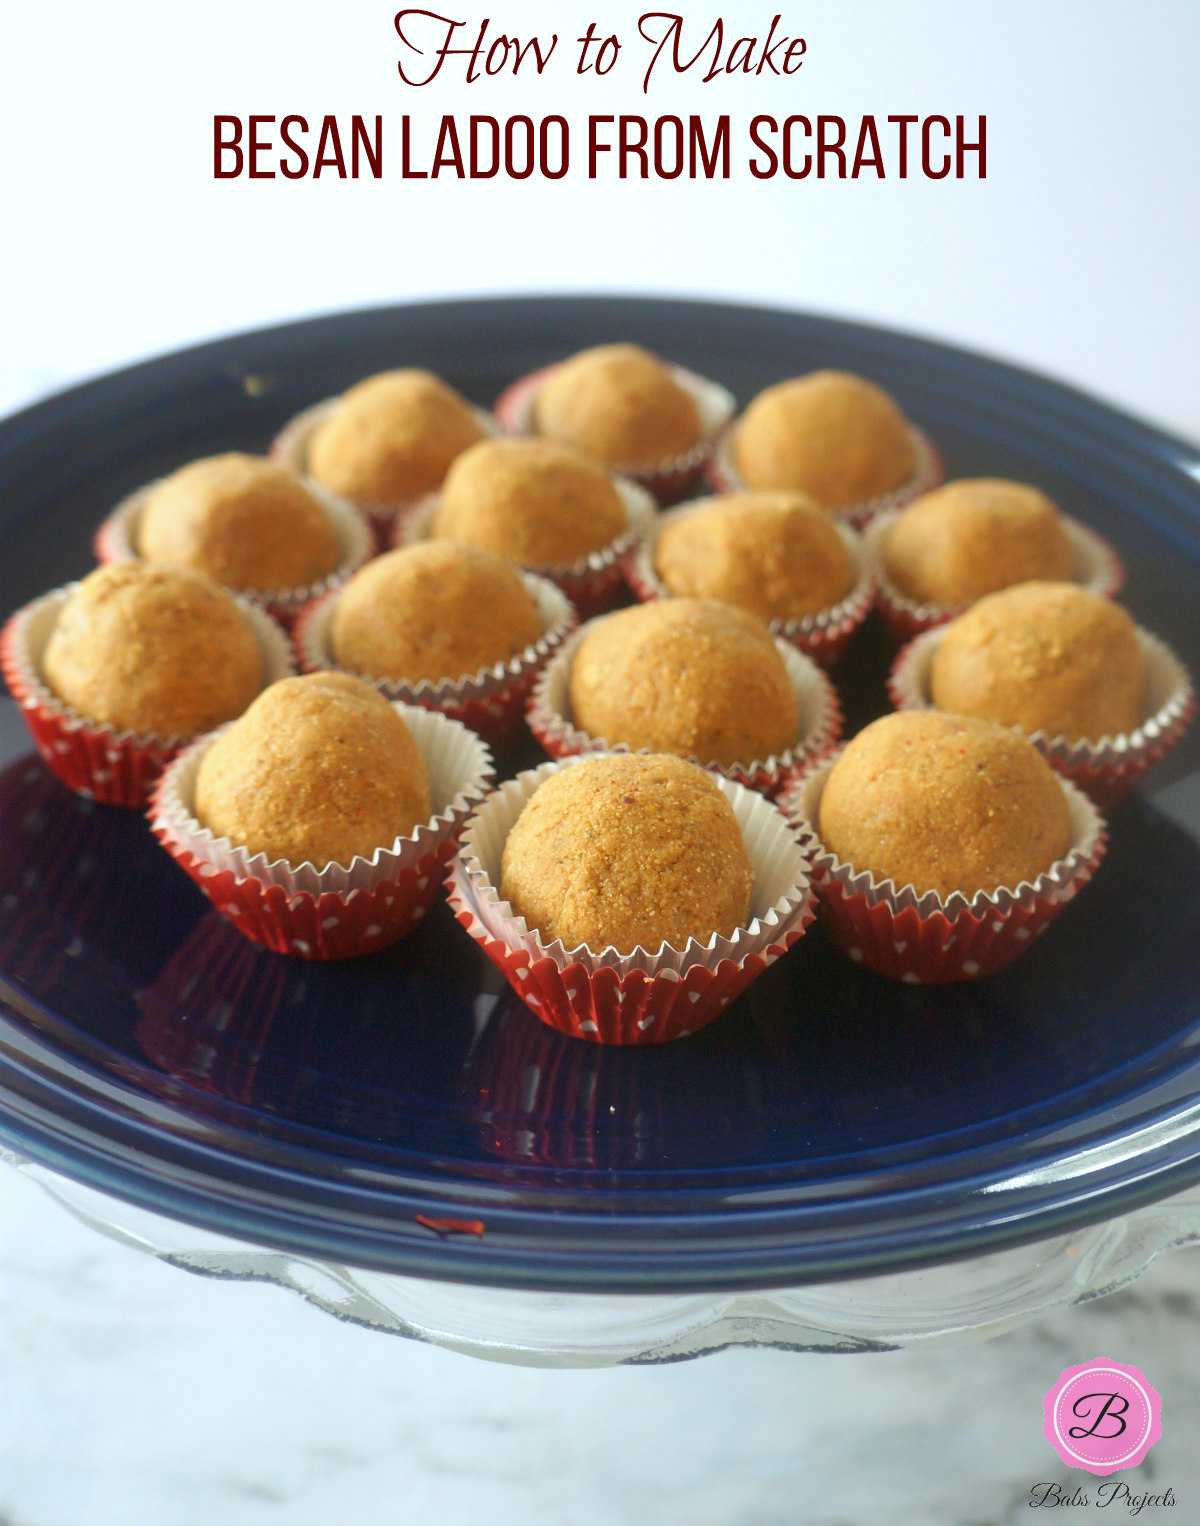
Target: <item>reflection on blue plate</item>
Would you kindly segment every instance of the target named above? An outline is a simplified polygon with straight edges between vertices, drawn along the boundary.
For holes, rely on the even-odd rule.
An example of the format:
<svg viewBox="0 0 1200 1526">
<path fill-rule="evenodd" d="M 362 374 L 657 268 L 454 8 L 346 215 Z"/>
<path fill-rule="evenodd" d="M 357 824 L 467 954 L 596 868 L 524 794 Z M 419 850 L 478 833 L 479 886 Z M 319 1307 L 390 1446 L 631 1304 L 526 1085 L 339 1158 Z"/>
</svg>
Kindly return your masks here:
<svg viewBox="0 0 1200 1526">
<path fill-rule="evenodd" d="M 535 1021 L 440 906 L 408 940 L 375 958 L 328 967 L 283 959 L 247 942 L 215 914 L 133 815 L 81 801 L 56 784 L 32 752 L 12 702 L 0 699 L 0 1136 L 20 1153 L 132 1201 L 244 1238 L 344 1263 L 489 1283 L 603 1290 L 792 1284 L 959 1256 L 1100 1218 L 1200 1178 L 1200 744 L 1193 733 L 1112 818 L 1108 862 L 1042 942 L 1005 973 L 969 987 L 900 987 L 853 966 L 814 930 L 715 1025 L 690 1041 L 646 1051 L 610 1050 L 569 1040 Z M 1004 475 L 1035 481 L 1123 551 L 1132 612 L 1200 670 L 1200 471 L 1187 448 L 1054 384 L 970 355 L 893 334 L 796 315 L 684 303 L 565 299 L 447 304 L 345 316 L 253 334 L 154 362 L 60 396 L 0 425 L 0 613 L 87 569 L 90 531 L 115 500 L 156 473 L 220 448 L 262 448 L 299 407 L 387 365 L 430 365 L 486 405 L 510 378 L 584 344 L 626 335 L 729 385 L 743 401 L 771 380 L 830 363 L 878 378 L 943 447 L 950 473 Z M 886 640 L 870 622 L 834 671 L 854 728 L 885 707 Z M 482 1222 L 482 1235 L 429 1227 L 428 1221 Z M 501 762 L 509 770 L 532 759 L 533 745 Z"/>
</svg>

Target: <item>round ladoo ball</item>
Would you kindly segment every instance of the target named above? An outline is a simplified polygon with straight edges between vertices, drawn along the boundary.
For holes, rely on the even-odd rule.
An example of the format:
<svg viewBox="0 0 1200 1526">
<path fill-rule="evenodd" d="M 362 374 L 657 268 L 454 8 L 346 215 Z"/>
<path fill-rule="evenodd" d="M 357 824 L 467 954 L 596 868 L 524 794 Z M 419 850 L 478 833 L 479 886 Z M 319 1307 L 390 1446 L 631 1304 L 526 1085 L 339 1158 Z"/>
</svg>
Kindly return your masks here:
<svg viewBox="0 0 1200 1526">
<path fill-rule="evenodd" d="M 878 386 L 849 372 L 822 370 L 769 387 L 752 401 L 735 429 L 733 452 L 738 471 L 748 488 L 805 492 L 828 510 L 844 509 L 891 492 L 912 478 L 917 463 L 907 420 L 890 396 Z"/>
<path fill-rule="evenodd" d="M 799 722 L 798 707 L 786 667 L 770 633 L 762 623 L 739 609 L 712 601 L 668 599 L 623 610 L 597 621 L 581 641 L 572 665 L 569 692 L 574 723 L 590 735 L 616 745 L 667 753 L 723 766 L 764 761 L 795 745 Z"/>
<path fill-rule="evenodd" d="M 452 388 L 430 372 L 406 368 L 371 376 L 343 393 L 338 407 L 315 429 L 308 448 L 308 471 L 325 488 L 368 506 L 400 505 L 438 490 L 453 460 L 486 433 L 468 403 Z"/>
<path fill-rule="evenodd" d="M 437 539 L 394 550 L 369 563 L 351 579 L 338 598 L 331 625 L 332 650 L 338 664 L 360 675 L 409 683 L 462 679 L 506 661 L 542 637 L 542 624 L 536 604 L 513 564 L 492 553 Z"/>
<path fill-rule="evenodd" d="M 584 350 L 555 368 L 540 388 L 535 405 L 536 431 L 614 469 L 635 470 L 660 466 L 688 452 L 702 435 L 701 419 L 692 395 L 676 381 L 669 368 L 656 356 L 637 345 L 621 343 Z"/>
<path fill-rule="evenodd" d="M 924 604 L 964 605 L 995 591 L 1033 579 L 1069 580 L 1074 568 L 1075 554 L 1055 503 L 1035 487 L 1000 479 L 966 479 L 950 482 L 912 502 L 888 532 L 883 558 L 889 578 L 903 594 Z"/>
<path fill-rule="evenodd" d="M 485 440 L 464 453 L 448 472 L 435 520 L 435 535 L 487 550 L 529 568 L 567 567 L 608 545 L 629 526 L 624 504 L 608 473 L 594 462 L 565 447 L 545 441 L 522 439 Z"/>
<path fill-rule="evenodd" d="M 142 736 L 165 738 L 196 736 L 240 715 L 264 685 L 264 662 L 248 616 L 225 590 L 205 575 L 141 562 L 125 562 L 99 568 L 85 578 L 63 608 L 44 652 L 44 679 L 57 696 L 91 721 Z"/>
<path fill-rule="evenodd" d="M 1134 731 L 1144 717 L 1145 668 L 1135 625 L 1125 610 L 1100 594 L 1071 583 L 1030 582 L 987 596 L 944 629 L 931 668 L 931 697 L 938 708 L 981 717 L 1052 738 L 1096 741 Z"/>
<path fill-rule="evenodd" d="M 750 493 L 724 496 L 667 524 L 660 535 L 655 556 L 656 572 L 672 595 L 712 599 L 744 609 L 764 621 L 802 619 L 833 607 L 849 593 L 856 577 L 851 556 L 833 520 L 815 501 L 802 494 Z"/>
<path fill-rule="evenodd" d="M 342 555 L 336 530 L 326 510 L 294 473 L 262 457 L 232 453 L 192 462 L 158 483 L 143 507 L 138 530 L 138 551 L 148 560 L 205 573 L 227 587 L 272 592 L 303 588 L 333 572 Z"/>
<path fill-rule="evenodd" d="M 906 711 L 882 717 L 857 734 L 827 776 L 819 808 L 819 834 L 826 848 L 858 872 L 868 871 L 879 882 L 891 880 L 897 890 L 911 885 L 919 895 L 934 890 L 944 899 L 957 891 L 969 899 L 977 893 L 1034 881 L 1067 853 L 1071 839 L 1070 813 L 1058 778 L 1035 748 L 1019 733 L 988 721 L 930 711 Z"/>
<path fill-rule="evenodd" d="M 583 945 L 597 953 L 610 946 L 627 955 L 638 947 L 656 953 L 663 943 L 682 951 L 691 937 L 704 944 L 715 932 L 727 937 L 748 920 L 755 874 L 733 810 L 709 774 L 673 756 L 621 755 L 586 760 L 547 777 L 527 803 L 507 839 L 502 858 L 501 898 L 549 943 L 559 938 L 568 951 Z"/>
<path fill-rule="evenodd" d="M 297 866 L 307 862 L 321 869 L 332 862 L 348 866 L 356 855 L 369 860 L 378 848 L 391 848 L 397 838 L 408 836 L 432 815 L 429 781 L 423 758 L 403 719 L 373 686 L 348 674 L 323 672 L 275 682 L 207 751 L 197 772 L 194 813 L 202 826 L 250 852 Z"/>
</svg>

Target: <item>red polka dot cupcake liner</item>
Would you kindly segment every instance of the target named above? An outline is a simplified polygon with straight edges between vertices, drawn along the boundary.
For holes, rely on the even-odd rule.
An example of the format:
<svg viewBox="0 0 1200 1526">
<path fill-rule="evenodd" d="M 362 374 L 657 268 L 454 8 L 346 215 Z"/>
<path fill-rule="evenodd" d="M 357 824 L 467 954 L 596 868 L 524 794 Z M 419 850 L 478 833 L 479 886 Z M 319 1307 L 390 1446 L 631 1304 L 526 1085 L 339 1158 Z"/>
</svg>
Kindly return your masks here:
<svg viewBox="0 0 1200 1526">
<path fill-rule="evenodd" d="M 1108 845 L 1105 824 L 1092 801 L 1066 779 L 1059 779 L 1070 813 L 1072 836 L 1069 852 L 1035 880 L 966 897 L 957 892 L 944 899 L 933 890 L 919 895 L 912 886 L 896 887 L 891 880 L 879 882 L 867 871 L 857 873 L 824 846 L 817 826 L 822 791 L 838 755 L 823 760 L 795 780 L 780 801 L 811 858 L 821 923 L 835 943 L 855 962 L 878 973 L 909 984 L 941 984 L 981 978 L 1005 968 L 1045 932 L 1052 921 L 1094 875 Z"/>
<path fill-rule="evenodd" d="M 907 482 L 887 493 L 830 512 L 856 529 L 863 530 L 880 516 L 900 509 L 916 498 L 938 486 L 944 478 L 944 466 L 939 452 L 922 430 L 910 423 L 909 432 L 916 460 L 913 475 Z M 724 433 L 718 442 L 708 469 L 709 482 L 717 493 L 751 492 L 735 462 L 733 448 L 735 422 Z"/>
<path fill-rule="evenodd" d="M 657 515 L 656 503 L 647 491 L 628 479 L 614 476 L 613 481 L 625 507 L 628 528 L 604 547 L 568 565 L 537 566 L 525 569 L 551 581 L 563 592 L 584 619 L 611 608 L 625 585 L 625 561 L 654 523 Z M 431 538 L 440 500 L 439 495 L 431 495 L 396 525 L 393 541 L 396 546 L 411 545 Z"/>
<path fill-rule="evenodd" d="M 692 1034 L 715 1019 L 754 979 L 798 940 L 814 917 L 807 857 L 782 814 L 763 796 L 723 778 L 715 780 L 735 812 L 756 875 L 751 920 L 727 938 L 715 933 L 703 944 L 692 938 L 681 951 L 667 944 L 622 955 L 614 949 L 564 948 L 560 939 L 547 943 L 499 897 L 500 865 L 506 839 L 528 799 L 547 777 L 579 760 L 545 764 L 501 785 L 471 817 L 446 880 L 450 904 L 457 919 L 493 961 L 528 1008 L 550 1026 L 575 1037 L 606 1044 L 637 1045 L 660 1043 Z"/>
<path fill-rule="evenodd" d="M 325 507 L 339 541 L 342 559 L 332 573 L 309 585 L 288 590 L 237 589 L 233 591 L 266 611 L 287 628 L 306 604 L 344 583 L 376 553 L 375 537 L 367 521 L 349 501 L 327 492 L 310 479 L 305 479 L 305 486 Z M 94 535 L 93 548 L 98 561 L 104 564 L 142 559 L 137 548 L 141 516 L 148 499 L 157 486 L 157 482 L 146 485 L 122 501 L 102 523 Z"/>
<path fill-rule="evenodd" d="M 251 853 L 201 826 L 194 814 L 195 783 L 201 761 L 221 730 L 202 738 L 170 765 L 153 793 L 149 815 L 154 834 L 221 913 L 246 936 L 276 952 L 317 960 L 343 959 L 373 953 L 397 941 L 426 915 L 466 819 L 487 791 L 495 775 L 490 750 L 472 731 L 438 712 L 397 704 L 396 708 L 411 731 L 428 769 L 435 814 L 408 836 L 376 850 L 370 859 L 356 856 L 349 865 L 292 864 Z"/>
<path fill-rule="evenodd" d="M 46 594 L 13 614 L 0 634 L 0 669 L 43 760 L 60 781 L 75 792 L 102 803 L 137 809 L 144 808 L 155 782 L 172 759 L 191 743 L 191 737 L 141 735 L 94 723 L 57 697 L 45 682 L 43 667 L 45 650 L 62 611 L 79 584 L 73 584 Z M 250 622 L 263 659 L 264 687 L 295 672 L 288 640 L 273 618 L 244 599 L 237 599 Z"/>
<path fill-rule="evenodd" d="M 342 398 L 335 396 L 316 403 L 292 418 L 281 430 L 270 445 L 268 454 L 276 463 L 288 467 L 307 479 L 309 447 L 315 430 L 338 410 Z M 379 504 L 354 501 L 356 507 L 370 525 L 381 548 L 389 546 L 395 525 L 422 500 L 418 497 L 389 504 Z M 474 407 L 471 412 L 486 437 L 496 437 L 502 432 L 493 414 Z"/>
<path fill-rule="evenodd" d="M 1079 787 L 1102 809 L 1110 809 L 1125 798 L 1145 773 L 1172 749 L 1187 729 L 1197 709 L 1194 688 L 1187 670 L 1167 645 L 1140 627 L 1136 628 L 1146 676 L 1142 721 L 1134 731 L 1094 742 L 1086 740 L 1073 741 L 1038 731 L 1029 738 L 1052 766 Z M 934 708 L 930 688 L 933 661 L 945 627 L 936 627 L 911 640 L 896 657 L 888 682 L 889 695 L 896 710 Z"/>
<path fill-rule="evenodd" d="M 876 604 L 895 641 L 905 642 L 925 631 L 947 623 L 970 606 L 922 603 L 903 594 L 889 578 L 884 557 L 886 539 L 896 519 L 896 514 L 888 514 L 875 521 L 866 532 L 867 551 L 876 582 Z M 1075 562 L 1072 581 L 1108 597 L 1114 597 L 1124 583 L 1124 568 L 1120 556 L 1108 542 L 1075 519 L 1062 515 L 1061 522 L 1074 550 Z"/>
<path fill-rule="evenodd" d="M 620 472 L 650 492 L 661 507 L 679 501 L 702 476 L 712 456 L 716 442 L 732 418 L 736 405 L 733 395 L 721 385 L 678 366 L 669 368 L 675 382 L 691 396 L 699 414 L 702 430 L 701 438 L 689 451 L 648 468 L 619 468 Z M 531 373 L 511 384 L 495 403 L 494 411 L 501 428 L 510 435 L 529 437 L 536 434 L 535 413 L 537 396 L 541 388 L 558 367 L 553 364 Z"/>
<path fill-rule="evenodd" d="M 847 596 L 828 609 L 800 619 L 775 619 L 769 622 L 769 629 L 827 669 L 834 665 L 850 637 L 866 619 L 874 603 L 874 575 L 861 537 L 850 526 L 839 523 L 837 527 L 855 568 L 855 583 Z M 627 581 L 638 599 L 647 602 L 672 596 L 656 571 L 657 546 L 662 532 L 670 523 L 712 503 L 712 498 L 696 500 L 662 515 L 629 557 L 626 568 Z"/>
<path fill-rule="evenodd" d="M 380 678 L 368 678 L 388 699 L 436 710 L 461 722 L 496 746 L 510 740 L 521 725 L 529 695 L 544 665 L 576 628 L 579 620 L 569 600 L 554 584 L 529 572 L 520 574 L 537 607 L 543 630 L 542 638 L 507 660 L 456 681 L 410 683 Z M 337 589 L 309 605 L 298 618 L 292 636 L 297 663 L 303 673 L 339 668 L 331 646 L 332 622 L 342 590 Z"/>
<path fill-rule="evenodd" d="M 781 753 L 762 760 L 723 766 L 695 758 L 689 760 L 728 780 L 771 797 L 782 791 L 793 776 L 834 748 L 840 738 L 843 719 L 837 691 L 825 672 L 795 647 L 776 636 L 776 646 L 784 662 L 797 704 L 799 719 L 795 744 Z M 569 691 L 571 668 L 579 647 L 594 623 L 590 622 L 575 633 L 548 664 L 535 684 L 525 717 L 536 738 L 551 757 L 560 759 L 587 753 L 632 751 L 628 746 L 590 735 L 574 724 Z"/>
</svg>

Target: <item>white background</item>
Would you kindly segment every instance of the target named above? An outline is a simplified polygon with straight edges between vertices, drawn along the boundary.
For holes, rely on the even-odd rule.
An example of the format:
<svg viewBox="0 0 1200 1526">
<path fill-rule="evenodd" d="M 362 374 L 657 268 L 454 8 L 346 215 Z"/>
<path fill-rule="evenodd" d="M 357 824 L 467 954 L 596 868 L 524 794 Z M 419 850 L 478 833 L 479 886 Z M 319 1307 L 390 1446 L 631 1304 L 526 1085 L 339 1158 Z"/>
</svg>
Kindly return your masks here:
<svg viewBox="0 0 1200 1526">
<path fill-rule="evenodd" d="M 1200 182 L 1200 8 L 1189 0 L 971 0 L 825 0 L 785 8 L 779 31 L 807 38 L 806 63 L 791 80 L 670 76 L 662 61 L 645 96 L 640 81 L 650 51 L 636 34 L 641 5 L 522 0 L 428 8 L 492 29 L 561 39 L 544 75 L 463 85 L 460 71 L 417 91 L 399 81 L 393 0 L 207 0 L 201 8 L 146 0 L 5 7 L 0 118 L 4 125 L 4 237 L 0 244 L 0 378 L 14 402 L 30 381 L 73 377 L 215 333 L 335 308 L 468 292 L 610 290 L 731 296 L 872 319 L 974 346 L 1047 370 L 1175 425 L 1200 429 L 1199 282 Z M 739 150 L 729 183 L 588 181 L 577 167 L 565 181 L 411 182 L 399 178 L 399 118 L 408 111 L 426 154 L 440 113 L 566 113 L 575 128 L 576 166 L 583 166 L 583 120 L 589 112 L 732 114 L 738 143 L 752 114 L 836 112 L 855 125 L 862 112 L 988 116 L 987 181 L 897 179 L 890 139 L 886 181 L 754 181 Z M 380 182 L 212 180 L 212 117 L 215 112 L 385 117 L 385 176 Z M 573 40 L 595 18 L 627 42 L 608 78 L 575 77 Z M 764 33 L 776 5 L 725 5 L 731 33 Z M 698 45 L 720 8 L 687 4 L 685 44 Z"/>
<path fill-rule="evenodd" d="M 0 8 L 0 121 L 4 148 L 0 254 L 0 408 L 132 359 L 234 329 L 337 308 L 466 293 L 611 290 L 743 298 L 878 321 L 977 347 L 1054 373 L 1173 426 L 1199 434 L 1200 6 L 1188 3 L 819 0 L 786 8 L 781 30 L 807 37 L 806 63 L 794 80 L 695 82 L 659 74 L 644 98 L 635 6 L 494 0 L 494 27 L 563 39 L 543 80 L 406 90 L 398 79 L 393 0 L 244 0 L 9 3 Z M 1181 1493 L 1173 1519 L 1200 1519 L 1195 1263 L 1176 1255 L 1127 1297 L 1055 1317 L 984 1347 L 866 1359 L 737 1352 L 680 1368 L 547 1375 L 487 1366 L 338 1325 L 274 1289 L 199 1282 L 92 1236 L 9 1171 L 0 1181 L 0 1521 L 15 1526 L 285 1522 L 287 1526 L 377 1526 L 394 1521 L 589 1526 L 657 1520 L 707 1526 L 770 1526 L 779 1521 L 1000 1523 L 1026 1519 L 1029 1486 L 1062 1473 L 1041 1437 L 1041 1397 L 1063 1365 L 1102 1355 L 1142 1364 L 1167 1400 L 1164 1440 L 1143 1473 Z M 402 182 L 398 122 L 405 110 L 426 125 L 442 113 L 622 112 L 732 114 L 737 129 L 755 112 L 988 116 L 987 181 L 754 182 L 739 161 L 729 184 L 567 182 Z M 384 114 L 386 176 L 380 183 L 212 181 L 213 113 Z M 567 42 L 598 17 L 630 43 L 608 81 L 575 80 Z M 728 4 L 737 31 L 764 31 L 775 5 Z M 717 12 L 685 6 L 695 42 Z M 445 3 L 474 24 L 485 10 Z"/>
</svg>

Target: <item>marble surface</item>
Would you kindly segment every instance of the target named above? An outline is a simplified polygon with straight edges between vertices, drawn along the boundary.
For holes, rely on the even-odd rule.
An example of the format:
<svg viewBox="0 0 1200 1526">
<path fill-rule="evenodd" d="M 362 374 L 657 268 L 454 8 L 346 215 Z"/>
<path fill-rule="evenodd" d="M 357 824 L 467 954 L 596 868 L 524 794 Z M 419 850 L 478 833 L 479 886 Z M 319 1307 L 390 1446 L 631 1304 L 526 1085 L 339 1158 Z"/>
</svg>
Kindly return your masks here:
<svg viewBox="0 0 1200 1526">
<path fill-rule="evenodd" d="M 1038 1322 L 984 1344 L 863 1356 L 809 1356 L 766 1350 L 732 1350 L 694 1362 L 646 1368 L 553 1371 L 489 1364 L 338 1322 L 278 1288 L 195 1278 L 87 1230 L 27 1179 L 4 1167 L 0 1185 L 0 1526 L 260 1526 L 379 1526 L 389 1522 L 508 1526 L 608 1526 L 651 1520 L 664 1526 L 767 1526 L 771 1523 L 992 1526 L 1028 1520 L 1029 1488 L 1039 1481 L 1088 1481 L 1064 1469 L 1042 1436 L 1042 1396 L 1064 1366 L 1103 1356 L 1141 1366 L 1164 1398 L 1164 1436 L 1143 1465 L 1124 1475 L 1134 1488 L 1174 1489 L 1178 1521 L 1200 1520 L 1200 1458 L 1194 1443 L 1200 1404 L 1200 1259 L 1193 1250 L 1166 1254 L 1129 1290 Z"/>
</svg>

